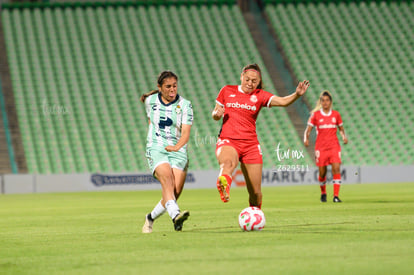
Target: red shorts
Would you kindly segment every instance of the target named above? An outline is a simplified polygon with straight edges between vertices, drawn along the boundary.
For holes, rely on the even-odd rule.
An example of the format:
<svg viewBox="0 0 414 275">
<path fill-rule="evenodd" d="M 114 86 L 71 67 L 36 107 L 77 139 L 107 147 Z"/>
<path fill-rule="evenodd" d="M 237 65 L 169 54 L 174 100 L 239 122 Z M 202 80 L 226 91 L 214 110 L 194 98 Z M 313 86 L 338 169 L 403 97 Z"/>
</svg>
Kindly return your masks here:
<svg viewBox="0 0 414 275">
<path fill-rule="evenodd" d="M 262 153 L 259 142 L 257 140 L 250 142 L 228 139 L 221 139 L 219 138 L 216 144 L 216 156 L 218 156 L 221 150 L 220 148 L 223 146 L 231 146 L 237 151 L 240 163 L 251 164 L 263 164 Z"/>
<path fill-rule="evenodd" d="M 332 148 L 334 149 L 324 150 L 315 150 L 315 155 L 316 165 L 320 167 L 326 166 L 333 163 L 341 163 L 341 149 L 339 148 Z"/>
</svg>

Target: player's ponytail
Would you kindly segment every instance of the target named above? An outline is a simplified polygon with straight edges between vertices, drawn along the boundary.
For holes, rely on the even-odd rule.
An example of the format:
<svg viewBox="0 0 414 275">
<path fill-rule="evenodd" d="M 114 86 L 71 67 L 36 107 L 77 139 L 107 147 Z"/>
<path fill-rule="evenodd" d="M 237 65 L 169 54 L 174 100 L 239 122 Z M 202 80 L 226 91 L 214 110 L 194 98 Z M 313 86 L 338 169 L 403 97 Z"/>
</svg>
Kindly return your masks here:
<svg viewBox="0 0 414 275">
<path fill-rule="evenodd" d="M 157 90 L 153 90 L 149 92 L 141 95 L 140 100 L 140 101 L 144 103 L 147 97 L 148 97 L 154 94 L 160 92 Z"/>
<path fill-rule="evenodd" d="M 264 89 L 264 85 L 263 83 L 261 70 L 258 64 L 254 63 L 255 64 L 250 64 L 245 66 L 242 71 L 244 73 L 249 70 L 251 70 L 255 71 L 259 74 L 260 78 L 260 82 L 257 87 L 257 89 Z"/>
<path fill-rule="evenodd" d="M 321 109 L 322 107 L 321 103 L 323 95 L 324 96 L 328 96 L 331 102 L 332 102 L 332 97 L 331 93 L 327 90 L 323 90 L 325 91 L 322 91 L 319 97 L 319 99 L 318 99 L 314 108 L 310 113 L 312 114 L 317 111 Z M 332 106 L 331 104 L 331 108 L 333 108 Z"/>
<path fill-rule="evenodd" d="M 158 86 L 162 86 L 162 83 L 163 85 L 165 79 L 172 77 L 176 79 L 178 82 L 178 76 L 174 73 L 172 71 L 168 71 L 168 70 L 160 73 L 160 74 L 157 81 Z M 159 92 L 159 90 L 153 90 L 149 92 L 142 95 L 141 94 L 140 100 L 141 102 L 145 102 L 145 100 L 147 97 Z"/>
</svg>

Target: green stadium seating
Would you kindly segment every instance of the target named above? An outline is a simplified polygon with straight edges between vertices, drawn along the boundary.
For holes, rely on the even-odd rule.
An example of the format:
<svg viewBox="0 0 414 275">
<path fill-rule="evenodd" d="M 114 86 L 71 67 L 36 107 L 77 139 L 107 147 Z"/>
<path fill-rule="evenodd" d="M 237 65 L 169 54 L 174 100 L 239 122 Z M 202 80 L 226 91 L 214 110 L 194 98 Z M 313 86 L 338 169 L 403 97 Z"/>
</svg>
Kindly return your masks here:
<svg viewBox="0 0 414 275">
<path fill-rule="evenodd" d="M 145 142 L 148 125 L 143 104 L 138 100 L 141 94 L 155 88 L 158 73 L 166 69 L 174 70 L 179 76 L 179 92 L 194 104 L 195 119 L 189 146 L 191 169 L 217 169 L 214 151 L 216 138 L 221 124 L 212 120 L 210 115 L 220 88 L 227 84 L 238 84 L 241 67 L 249 63 L 263 63 L 238 6 L 234 4 L 215 4 L 165 5 L 73 5 L 67 6 L 31 5 L 15 8 L 8 6 L 1 11 L 17 111 L 29 173 L 66 173 L 148 171 L 145 156 Z M 284 148 L 305 150 L 284 108 L 263 110 L 258 121 L 258 132 L 264 153 L 264 166 L 270 168 L 277 164 L 275 150 L 278 143 Z M 269 91 L 276 93 L 268 73 L 262 65 L 264 83 Z M 306 153 L 300 164 L 312 162 Z M 65 113 L 58 113 L 58 108 Z"/>
<path fill-rule="evenodd" d="M 414 164 L 414 130 L 413 126 L 414 94 L 412 90 L 414 83 L 414 59 L 412 27 L 414 23 L 414 3 L 410 1 L 394 2 L 357 2 L 313 3 L 292 4 L 266 4 L 265 10 L 278 37 L 298 79 L 311 79 L 312 89 L 305 95 L 310 102 L 316 102 L 321 91 L 326 89 L 332 92 L 334 100 L 334 108 L 340 111 L 350 142 L 343 151 L 344 164 L 385 165 Z"/>
</svg>

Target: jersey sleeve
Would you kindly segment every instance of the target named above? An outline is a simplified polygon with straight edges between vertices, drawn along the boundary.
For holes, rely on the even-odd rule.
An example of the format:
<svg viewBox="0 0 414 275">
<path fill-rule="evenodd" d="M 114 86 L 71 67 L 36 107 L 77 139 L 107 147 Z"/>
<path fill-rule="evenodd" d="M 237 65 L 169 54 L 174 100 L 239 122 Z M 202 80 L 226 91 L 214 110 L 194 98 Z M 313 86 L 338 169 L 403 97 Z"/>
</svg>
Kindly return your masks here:
<svg viewBox="0 0 414 275">
<path fill-rule="evenodd" d="M 261 106 L 266 107 L 270 107 L 270 105 L 272 98 L 276 95 L 274 95 L 271 93 L 263 90 L 261 94 L 262 102 L 261 101 Z"/>
<path fill-rule="evenodd" d="M 314 112 L 309 119 L 307 124 L 310 126 L 315 127 L 316 125 L 316 117 Z"/>
<path fill-rule="evenodd" d="M 144 102 L 145 106 L 146 114 L 147 114 L 147 118 L 150 118 L 151 105 L 150 102 L 150 97 L 147 97 Z"/>
<path fill-rule="evenodd" d="M 337 119 L 336 119 L 338 127 L 339 126 L 343 126 L 343 122 L 341 116 L 339 112 L 337 112 Z"/>
<path fill-rule="evenodd" d="M 192 105 L 190 101 L 186 101 L 184 106 L 183 107 L 183 113 L 182 120 L 182 124 L 191 125 L 192 125 L 193 121 L 193 110 Z"/>
<path fill-rule="evenodd" d="M 221 89 L 216 99 L 216 103 L 223 107 L 224 107 L 225 102 L 224 100 L 225 96 L 224 98 L 225 90 L 225 86 L 222 88 Z"/>
</svg>

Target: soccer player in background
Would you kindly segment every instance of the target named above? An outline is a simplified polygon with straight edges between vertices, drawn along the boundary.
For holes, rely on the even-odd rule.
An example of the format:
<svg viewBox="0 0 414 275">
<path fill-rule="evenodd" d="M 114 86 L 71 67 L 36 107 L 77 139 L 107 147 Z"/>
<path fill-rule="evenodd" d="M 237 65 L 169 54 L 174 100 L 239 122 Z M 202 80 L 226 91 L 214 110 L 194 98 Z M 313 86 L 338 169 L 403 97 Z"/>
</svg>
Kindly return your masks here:
<svg viewBox="0 0 414 275">
<path fill-rule="evenodd" d="M 216 104 L 212 114 L 213 120 L 219 120 L 223 118 L 222 126 L 219 134 L 219 138 L 216 145 L 216 156 L 220 166 L 220 170 L 216 185 L 223 202 L 228 202 L 230 198 L 229 192 L 232 181 L 232 175 L 239 162 L 241 163 L 241 169 L 243 173 L 249 195 L 249 205 L 261 208 L 262 202 L 262 196 L 261 187 L 263 162 L 261 149 L 257 138 L 256 129 L 256 119 L 262 107 L 285 107 L 291 104 L 306 92 L 309 86 L 309 81 L 306 80 L 298 84 L 295 92 L 288 96 L 284 97 L 276 96 L 264 90 L 260 66 L 256 64 L 252 64 L 244 67 L 240 75 L 241 85 L 226 85 L 220 91 L 216 99 Z"/>
<path fill-rule="evenodd" d="M 189 211 L 180 211 L 177 201 L 183 189 L 187 173 L 188 164 L 187 143 L 189 140 L 191 127 L 193 120 L 193 112 L 191 102 L 177 94 L 177 87 L 178 77 L 172 71 L 164 71 L 159 75 L 157 83 L 158 89 L 145 94 L 141 96 L 141 101 L 145 103 L 146 112 L 149 120 L 149 128 L 147 138 L 146 155 L 150 169 L 156 179 L 160 181 L 162 189 L 162 198 L 150 213 L 146 215 L 145 222 L 141 232 L 146 233 L 152 233 L 153 221 L 167 211 L 173 222 L 175 231 L 182 231 L 183 223 L 190 215 Z"/>
<path fill-rule="evenodd" d="M 339 193 L 341 182 L 340 166 L 341 162 L 341 148 L 337 136 L 337 127 L 339 128 L 340 134 L 345 145 L 348 141 L 345 132 L 340 114 L 336 111 L 332 109 L 332 96 L 329 91 L 323 91 L 320 95 L 315 107 L 312 111 L 308 123 L 304 136 L 304 142 L 305 146 L 309 146 L 309 136 L 313 127 L 315 127 L 317 135 L 315 146 L 315 158 L 316 164 L 319 168 L 319 181 L 321 193 L 321 202 L 327 202 L 326 185 L 327 166 L 332 165 L 333 183 L 333 202 L 342 202 L 339 198 Z"/>
</svg>

